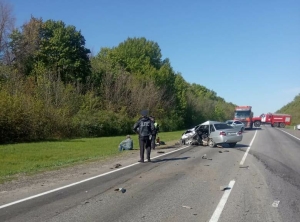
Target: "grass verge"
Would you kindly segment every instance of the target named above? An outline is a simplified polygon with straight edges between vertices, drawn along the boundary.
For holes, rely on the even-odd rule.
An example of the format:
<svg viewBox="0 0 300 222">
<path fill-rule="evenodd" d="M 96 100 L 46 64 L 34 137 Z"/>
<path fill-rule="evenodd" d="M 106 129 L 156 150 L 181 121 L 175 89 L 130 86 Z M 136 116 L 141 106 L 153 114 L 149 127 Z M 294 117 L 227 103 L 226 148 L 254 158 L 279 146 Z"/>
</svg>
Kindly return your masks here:
<svg viewBox="0 0 300 222">
<path fill-rule="evenodd" d="M 28 175 L 69 166 L 80 164 L 91 161 L 96 161 L 105 158 L 119 155 L 118 146 L 121 141 L 125 139 L 125 136 L 117 136 L 115 137 L 86 138 L 67 140 L 32 143 L 25 143 L 4 145 L 0 145 L 0 183 L 14 179 L 20 174 Z M 181 137 L 182 131 L 159 133 L 160 139 L 165 142 L 178 140 Z M 138 149 L 138 135 L 132 135 L 134 145 L 134 149 Z"/>
</svg>

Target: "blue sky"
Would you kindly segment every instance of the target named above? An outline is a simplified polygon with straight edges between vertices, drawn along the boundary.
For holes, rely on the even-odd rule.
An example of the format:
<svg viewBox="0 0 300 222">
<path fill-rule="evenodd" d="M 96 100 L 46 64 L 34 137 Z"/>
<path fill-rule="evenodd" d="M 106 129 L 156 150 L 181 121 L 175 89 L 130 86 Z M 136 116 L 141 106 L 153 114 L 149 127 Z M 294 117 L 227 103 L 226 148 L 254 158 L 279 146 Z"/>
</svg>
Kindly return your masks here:
<svg viewBox="0 0 300 222">
<path fill-rule="evenodd" d="M 213 0 L 207 1 L 195 0 L 191 1 L 175 0 L 85 0 L 7 0 L 13 7 L 16 20 L 16 26 L 20 27 L 24 22 L 29 21 L 31 14 L 35 17 L 41 17 L 45 21 L 49 19 L 61 20 L 68 25 L 73 25 L 81 31 L 86 40 L 86 47 L 91 49 L 95 54 L 103 47 L 113 47 L 130 37 L 144 37 L 149 40 L 157 42 L 161 49 L 163 59 L 168 57 L 174 70 L 181 73 L 186 82 L 200 84 L 215 92 L 227 101 L 239 105 L 252 105 L 255 116 L 268 112 L 274 112 L 293 100 L 300 92 L 300 0 L 253 0 L 249 1 L 239 0 Z"/>
</svg>

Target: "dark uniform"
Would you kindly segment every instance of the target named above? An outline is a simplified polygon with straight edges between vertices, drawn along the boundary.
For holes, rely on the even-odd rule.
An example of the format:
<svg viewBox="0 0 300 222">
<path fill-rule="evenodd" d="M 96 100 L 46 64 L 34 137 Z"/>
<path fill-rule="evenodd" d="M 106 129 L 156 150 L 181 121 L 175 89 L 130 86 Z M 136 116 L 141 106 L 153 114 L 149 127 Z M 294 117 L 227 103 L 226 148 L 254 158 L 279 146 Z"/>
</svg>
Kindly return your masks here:
<svg viewBox="0 0 300 222">
<path fill-rule="evenodd" d="M 147 156 L 148 162 L 151 162 L 150 158 L 151 148 L 151 139 L 152 135 L 154 132 L 154 127 L 153 120 L 152 122 L 148 116 L 147 117 L 148 112 L 144 110 L 141 114 L 142 114 L 142 118 L 141 118 L 134 124 L 133 129 L 135 132 L 139 134 L 140 155 L 140 159 L 139 162 L 144 162 L 144 151 L 146 148 L 147 152 Z"/>
</svg>

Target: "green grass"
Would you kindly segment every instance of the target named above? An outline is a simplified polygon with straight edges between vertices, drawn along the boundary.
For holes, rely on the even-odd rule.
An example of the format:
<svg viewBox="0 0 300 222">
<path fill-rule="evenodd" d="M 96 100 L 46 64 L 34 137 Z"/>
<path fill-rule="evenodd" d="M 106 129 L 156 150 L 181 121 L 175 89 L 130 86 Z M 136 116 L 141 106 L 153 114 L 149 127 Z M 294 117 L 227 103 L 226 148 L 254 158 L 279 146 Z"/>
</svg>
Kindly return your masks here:
<svg viewBox="0 0 300 222">
<path fill-rule="evenodd" d="M 125 136 L 117 136 L 115 137 L 86 138 L 67 140 L 46 142 L 13 144 L 7 145 L 0 145 L 0 183 L 14 179 L 19 174 L 24 174 L 28 175 L 49 170 L 52 170 L 73 165 L 80 164 L 86 162 L 99 160 L 107 157 L 111 157 L 119 155 L 118 146 L 121 141 L 125 139 Z M 175 132 L 159 133 L 160 139 L 165 142 L 179 140 L 183 131 L 177 131 Z M 138 149 L 138 135 L 132 135 L 134 145 L 134 149 Z"/>
</svg>

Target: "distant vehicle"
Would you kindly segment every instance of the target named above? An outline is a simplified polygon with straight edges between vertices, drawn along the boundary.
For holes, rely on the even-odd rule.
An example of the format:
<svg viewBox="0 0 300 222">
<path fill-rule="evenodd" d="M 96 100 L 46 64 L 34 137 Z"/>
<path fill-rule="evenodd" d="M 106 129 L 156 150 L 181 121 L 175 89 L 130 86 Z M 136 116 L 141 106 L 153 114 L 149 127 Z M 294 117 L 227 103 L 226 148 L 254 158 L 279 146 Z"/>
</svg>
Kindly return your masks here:
<svg viewBox="0 0 300 222">
<path fill-rule="evenodd" d="M 269 113 L 265 114 L 262 114 L 261 117 L 261 123 L 264 124 L 271 124 L 272 127 L 279 127 L 283 128 L 287 125 L 290 125 L 291 123 L 291 115 L 287 114 Z"/>
<path fill-rule="evenodd" d="M 237 120 L 243 123 L 246 130 L 246 128 L 248 128 L 252 129 L 254 124 L 255 127 L 259 127 L 261 123 L 260 118 L 261 117 L 253 117 L 252 106 L 238 106 L 235 108 L 234 119 L 235 120 Z"/>
<path fill-rule="evenodd" d="M 201 145 L 207 145 L 211 147 L 215 147 L 217 145 L 227 144 L 231 147 L 235 147 L 237 142 L 243 141 L 242 140 L 243 136 L 241 131 L 238 130 L 228 125 L 224 122 L 211 121 L 207 121 L 199 125 L 194 128 L 194 131 L 191 130 L 190 132 L 186 131 L 186 136 L 188 133 L 192 133 L 191 134 L 183 139 L 182 138 L 182 143 L 185 144 L 194 144 L 192 143 L 196 141 Z"/>
<path fill-rule="evenodd" d="M 251 111 L 252 107 L 250 106 L 236 106 L 235 111 L 234 120 L 237 120 L 243 122 L 245 126 L 245 128 L 251 128 L 252 130 L 253 126 L 258 127 L 262 124 L 269 124 L 273 127 L 279 127 L 283 128 L 287 125 L 290 125 L 292 116 L 288 114 L 271 113 L 263 114 L 257 117 L 253 117 L 253 112 Z"/>
<path fill-rule="evenodd" d="M 297 127 L 298 130 L 300 130 L 300 124 L 298 124 Z"/>
<path fill-rule="evenodd" d="M 227 120 L 225 123 L 230 126 L 232 126 L 232 127 L 237 129 L 238 130 L 243 132 L 245 130 L 245 126 L 244 123 L 241 122 L 236 120 Z"/>
</svg>

